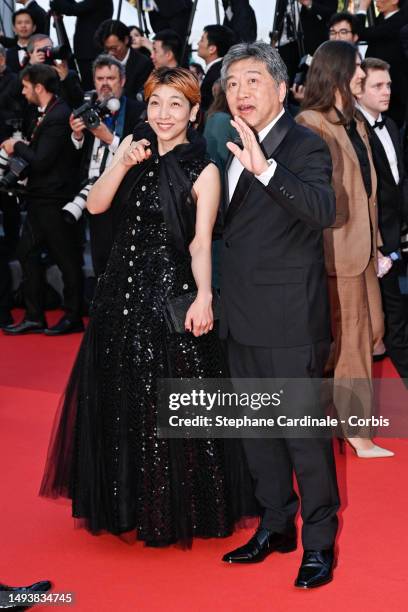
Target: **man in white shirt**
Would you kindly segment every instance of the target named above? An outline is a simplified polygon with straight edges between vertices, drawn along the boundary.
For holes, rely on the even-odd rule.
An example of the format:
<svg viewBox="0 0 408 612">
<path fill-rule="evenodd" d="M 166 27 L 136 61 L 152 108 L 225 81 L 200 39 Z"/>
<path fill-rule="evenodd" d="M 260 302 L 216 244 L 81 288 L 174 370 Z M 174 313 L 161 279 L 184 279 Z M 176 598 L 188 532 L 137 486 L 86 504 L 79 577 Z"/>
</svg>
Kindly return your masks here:
<svg viewBox="0 0 408 612">
<path fill-rule="evenodd" d="M 12 71 L 17 73 L 26 65 L 28 58 L 27 46 L 30 38 L 35 33 L 36 27 L 32 16 L 26 9 L 22 9 L 13 13 L 13 29 L 17 38 L 16 45 L 8 50 L 7 55 L 7 65 Z"/>
<path fill-rule="evenodd" d="M 48 18 L 45 10 L 34 0 L 17 0 L 17 4 L 23 5 L 25 10 L 26 10 L 32 15 L 34 22 L 36 26 L 36 32 L 41 33 L 48 34 L 49 30 Z"/>
<path fill-rule="evenodd" d="M 379 228 L 383 243 L 380 248 L 379 259 L 380 266 L 388 273 L 380 277 L 380 282 L 385 320 L 385 330 L 384 343 L 389 355 L 400 375 L 408 386 L 408 320 L 405 303 L 399 287 L 399 275 L 404 273 L 400 250 L 401 232 L 401 222 L 403 218 L 408 222 L 408 187 L 398 129 L 393 121 L 382 114 L 387 111 L 390 103 L 391 81 L 388 64 L 376 58 L 367 58 L 361 65 L 367 75 L 361 92 L 358 96 L 358 108 L 363 115 L 369 128 L 370 140 L 378 180 L 377 195 Z"/>
</svg>

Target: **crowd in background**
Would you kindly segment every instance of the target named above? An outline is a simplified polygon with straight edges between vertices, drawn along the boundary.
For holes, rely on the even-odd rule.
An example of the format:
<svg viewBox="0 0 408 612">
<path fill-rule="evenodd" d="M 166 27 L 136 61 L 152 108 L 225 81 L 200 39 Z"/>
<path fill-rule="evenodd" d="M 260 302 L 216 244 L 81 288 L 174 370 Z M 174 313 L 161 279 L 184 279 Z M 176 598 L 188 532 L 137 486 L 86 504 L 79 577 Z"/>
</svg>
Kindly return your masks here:
<svg viewBox="0 0 408 612">
<path fill-rule="evenodd" d="M 188 39 L 192 0 L 156 1 L 154 10 L 149 13 L 151 32 L 143 28 L 113 19 L 112 0 L 83 3 L 55 0 L 50 1 L 51 16 L 59 27 L 62 45 L 56 47 L 50 37 L 50 16 L 34 0 L 20 0 L 13 16 L 14 38 L 0 36 L 0 205 L 3 229 L 0 246 L 0 325 L 8 333 L 43 333 L 57 335 L 82 330 L 84 309 L 83 253 L 89 238 L 94 277 L 103 273 L 112 243 L 112 224 L 109 215 L 87 216 L 86 197 L 91 186 L 110 162 L 121 142 L 145 116 L 144 83 L 154 68 L 188 66 L 201 84 L 201 111 L 195 126 L 206 137 L 208 154 L 223 173 L 229 153 L 225 143 L 236 138 L 220 77 L 222 59 L 234 43 L 256 40 L 256 16 L 246 0 L 226 0 L 224 25 L 208 25 L 203 30 L 197 48 L 198 61 L 194 61 Z M 379 70 L 390 73 L 390 97 L 382 110 L 394 121 L 400 139 L 402 164 L 407 164 L 406 125 L 408 82 L 408 13 L 402 0 L 376 0 L 376 19 L 370 18 L 371 0 L 360 0 L 357 13 L 340 11 L 337 0 L 300 0 L 279 4 L 270 43 L 277 47 L 287 66 L 291 88 L 287 104 L 295 116 L 307 95 L 307 75 L 314 53 L 325 40 L 346 41 L 365 50 L 365 57 L 382 60 Z M 400 274 L 404 275 L 404 252 L 400 242 L 407 219 L 407 203 L 403 197 L 400 208 L 392 213 L 380 210 L 380 221 L 393 226 L 393 232 L 398 234 L 397 245 L 394 237 L 391 251 L 382 253 L 386 258 L 392 253 L 398 260 Z M 62 273 L 64 316 L 54 327 L 48 327 L 45 314 L 48 307 L 58 305 L 60 298 L 45 281 L 45 271 L 51 263 L 57 264 Z M 72 54 L 61 31 L 64 15 L 77 15 Z M 22 287 L 13 290 L 10 262 L 18 259 L 22 272 Z M 15 304 L 24 306 L 26 313 L 23 322 L 13 326 L 11 310 Z M 385 349 L 380 338 L 374 352 L 383 353 Z M 400 167 L 397 183 L 406 181 Z M 215 264 L 214 283 L 217 287 L 217 268 Z M 218 246 L 215 242 L 214 259 L 216 263 Z M 406 318 L 406 310 L 398 316 Z"/>
</svg>

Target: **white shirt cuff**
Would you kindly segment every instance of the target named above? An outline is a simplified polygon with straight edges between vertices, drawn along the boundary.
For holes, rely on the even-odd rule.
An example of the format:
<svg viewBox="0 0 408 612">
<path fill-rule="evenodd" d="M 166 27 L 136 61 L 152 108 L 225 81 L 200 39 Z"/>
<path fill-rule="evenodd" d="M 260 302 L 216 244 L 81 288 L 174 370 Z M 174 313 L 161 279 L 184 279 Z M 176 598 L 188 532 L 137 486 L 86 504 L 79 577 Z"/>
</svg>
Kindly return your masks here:
<svg viewBox="0 0 408 612">
<path fill-rule="evenodd" d="M 84 138 L 83 136 L 81 140 L 77 140 L 74 136 L 74 134 L 72 131 L 71 135 L 71 139 L 73 143 L 75 148 L 78 150 L 82 149 L 84 142 Z"/>
<path fill-rule="evenodd" d="M 358 10 L 356 13 L 356 15 L 363 14 L 363 15 L 367 15 L 367 10 Z"/>
<path fill-rule="evenodd" d="M 269 166 L 264 172 L 259 175 L 255 175 L 258 180 L 265 186 L 267 186 L 274 175 L 275 171 L 276 171 L 277 163 L 274 159 L 270 159 L 272 160 L 268 160 Z"/>
<path fill-rule="evenodd" d="M 120 143 L 120 139 L 118 135 L 115 134 L 112 142 L 109 146 L 109 149 L 110 153 L 114 154 L 118 148 Z"/>
</svg>

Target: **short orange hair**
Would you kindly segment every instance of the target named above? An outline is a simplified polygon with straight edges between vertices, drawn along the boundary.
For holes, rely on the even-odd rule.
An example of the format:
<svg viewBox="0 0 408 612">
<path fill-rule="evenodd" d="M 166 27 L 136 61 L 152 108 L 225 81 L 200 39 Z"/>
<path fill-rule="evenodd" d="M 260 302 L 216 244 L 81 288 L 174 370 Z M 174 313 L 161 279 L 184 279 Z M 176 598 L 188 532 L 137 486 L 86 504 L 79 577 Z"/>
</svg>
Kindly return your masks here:
<svg viewBox="0 0 408 612">
<path fill-rule="evenodd" d="M 161 85 L 168 85 L 173 87 L 185 96 L 192 106 L 200 103 L 201 99 L 200 86 L 198 80 L 195 75 L 188 70 L 183 68 L 171 68 L 163 67 L 156 70 L 153 70 L 146 82 L 144 88 L 145 99 L 148 100 L 156 88 Z"/>
</svg>

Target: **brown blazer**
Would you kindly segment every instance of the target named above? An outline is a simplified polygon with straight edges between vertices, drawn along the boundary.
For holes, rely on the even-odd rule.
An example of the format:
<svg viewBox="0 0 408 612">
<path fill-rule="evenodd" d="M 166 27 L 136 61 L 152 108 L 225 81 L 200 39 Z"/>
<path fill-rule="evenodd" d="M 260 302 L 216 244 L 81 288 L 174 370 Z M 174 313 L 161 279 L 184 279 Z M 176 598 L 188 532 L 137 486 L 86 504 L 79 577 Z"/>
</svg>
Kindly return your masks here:
<svg viewBox="0 0 408 612">
<path fill-rule="evenodd" d="M 371 169 L 372 193 L 368 202 L 358 159 L 353 146 L 343 126 L 336 123 L 338 117 L 334 109 L 326 113 L 310 110 L 304 111 L 297 115 L 296 121 L 316 132 L 327 144 L 330 150 L 333 166 L 332 184 L 336 197 L 336 219 L 334 225 L 324 230 L 324 238 L 325 260 L 327 272 L 330 276 L 353 277 L 363 273 L 377 249 L 382 243 L 378 231 L 377 210 L 376 201 L 377 181 L 367 132 L 363 121 L 356 117 L 357 129 L 367 148 Z M 377 257 L 375 256 L 374 261 L 376 266 Z"/>
</svg>

